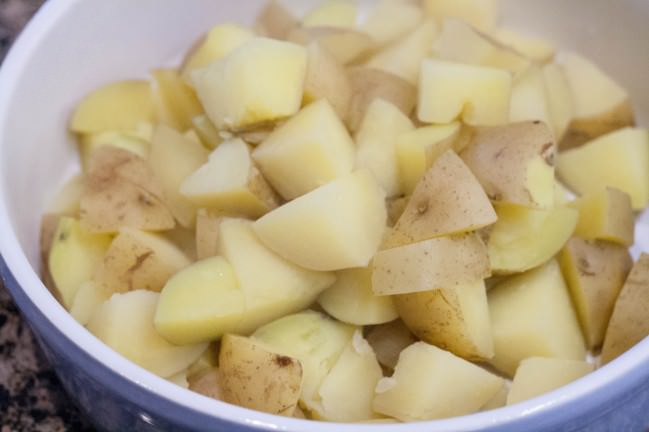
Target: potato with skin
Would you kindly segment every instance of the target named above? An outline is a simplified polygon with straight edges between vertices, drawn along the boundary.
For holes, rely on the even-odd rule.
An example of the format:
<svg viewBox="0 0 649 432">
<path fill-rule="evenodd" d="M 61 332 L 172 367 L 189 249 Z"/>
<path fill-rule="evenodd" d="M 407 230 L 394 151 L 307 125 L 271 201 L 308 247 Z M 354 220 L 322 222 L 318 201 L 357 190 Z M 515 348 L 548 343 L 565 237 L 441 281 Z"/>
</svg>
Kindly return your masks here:
<svg viewBox="0 0 649 432">
<path fill-rule="evenodd" d="M 628 250 L 623 246 L 603 241 L 590 241 L 574 237 L 567 242 L 561 253 L 559 260 L 564 277 L 570 290 L 588 348 L 594 349 L 600 347 L 604 339 L 606 329 L 619 293 L 631 269 L 633 262 Z"/>
<path fill-rule="evenodd" d="M 192 119 L 197 116 L 202 114 L 203 110 L 194 91 L 182 78 L 179 72 L 174 69 L 157 69 L 152 71 L 153 83 L 153 91 L 156 102 L 157 117 L 160 122 L 167 124 L 176 129 L 182 131 L 186 131 L 192 127 Z"/>
<path fill-rule="evenodd" d="M 495 127 L 483 127 L 473 129 L 470 142 L 460 155 L 479 181 L 492 201 L 518 204 L 533 207 L 554 207 L 554 163 L 556 148 L 550 129 L 544 124 L 538 121 L 518 123 Z"/>
<path fill-rule="evenodd" d="M 73 318 L 82 325 L 87 325 L 97 309 L 106 301 L 109 299 L 112 293 L 105 290 L 91 280 L 89 280 L 80 286 L 74 298 L 69 311 Z"/>
<path fill-rule="evenodd" d="M 580 215 L 575 232 L 576 236 L 586 239 L 593 239 L 610 241 L 628 247 L 634 243 L 635 221 L 635 215 L 632 208 L 630 198 L 626 193 L 614 188 L 608 187 L 594 193 L 585 195 L 573 201 L 570 206 L 578 210 Z"/>
<path fill-rule="evenodd" d="M 267 413 L 292 417 L 301 392 L 303 371 L 300 362 L 296 359 L 269 351 L 254 339 L 228 334 L 222 339 L 219 360 L 219 379 L 220 395 L 225 402 Z"/>
<path fill-rule="evenodd" d="M 487 32 L 495 27 L 498 11 L 498 5 L 497 0 L 424 0 L 423 5 L 425 12 L 429 15 L 434 17 L 440 21 L 445 17 L 459 18 L 480 30 Z"/>
<path fill-rule="evenodd" d="M 302 24 L 305 28 L 314 27 L 333 27 L 352 28 L 356 25 L 357 12 L 357 5 L 349 0 L 326 0 L 309 12 L 302 20 Z"/>
<path fill-rule="evenodd" d="M 388 216 L 388 227 L 392 228 L 397 222 L 405 210 L 408 203 L 409 197 L 407 196 L 397 198 L 389 199 L 386 201 Z"/>
<path fill-rule="evenodd" d="M 223 400 L 223 393 L 221 388 L 220 375 L 219 370 L 215 367 L 205 373 L 195 380 L 189 382 L 189 389 L 197 393 L 210 398 L 218 400 Z"/>
<path fill-rule="evenodd" d="M 325 48 L 317 42 L 313 42 L 307 46 L 307 70 L 304 87 L 303 104 L 305 105 L 320 99 L 326 99 L 335 110 L 341 120 L 346 120 L 350 106 L 352 95 L 352 86 L 351 81 L 343 65 Z"/>
<path fill-rule="evenodd" d="M 649 327 L 646 318 L 646 312 L 649 307 L 649 269 L 649 254 L 643 253 L 634 265 L 623 286 L 618 297 L 609 322 L 602 349 L 601 364 L 607 364 L 644 339 L 649 333 Z"/>
<path fill-rule="evenodd" d="M 207 148 L 213 150 L 224 141 L 224 139 L 211 121 L 206 115 L 202 114 L 197 116 L 192 119 L 193 129 L 198 136 L 202 144 Z"/>
<path fill-rule="evenodd" d="M 417 339 L 399 318 L 391 322 L 372 327 L 366 337 L 368 342 L 372 347 L 376 353 L 377 359 L 382 366 L 390 369 L 394 369 L 398 361 L 400 353 L 407 347 L 418 341 Z"/>
<path fill-rule="evenodd" d="M 338 62 L 343 65 L 348 65 L 365 57 L 374 50 L 374 42 L 369 35 L 355 29 L 328 27 L 317 27 L 305 28 L 299 27 L 292 30 L 286 37 L 287 41 L 305 46 L 310 44 L 316 42 L 333 55 Z"/>
<path fill-rule="evenodd" d="M 423 12 L 420 7 L 414 4 L 405 3 L 398 0 L 382 0 L 374 7 L 360 27 L 360 29 L 372 37 L 376 43 L 383 46 L 395 41 L 403 36 L 418 25 L 423 18 Z"/>
<path fill-rule="evenodd" d="M 99 148 L 106 146 L 110 146 L 117 147 L 124 150 L 127 150 L 145 159 L 149 152 L 151 137 L 149 130 L 149 124 L 141 124 L 146 125 L 143 130 L 123 131 L 109 131 L 87 134 L 82 134 L 78 136 L 78 149 L 82 167 L 82 171 L 87 172 L 94 152 Z"/>
<path fill-rule="evenodd" d="M 59 215 L 78 217 L 80 212 L 80 200 L 84 190 L 84 180 L 83 175 L 77 175 L 66 181 L 54 198 L 47 206 L 46 214 Z"/>
<path fill-rule="evenodd" d="M 394 302 L 401 318 L 408 328 L 419 338 L 424 341 L 449 351 L 460 357 L 472 361 L 480 361 L 492 358 L 494 354 L 494 346 L 490 326 L 489 311 L 485 285 L 483 279 L 471 283 L 461 284 L 451 288 L 439 288 L 428 291 L 394 296 Z"/>
<path fill-rule="evenodd" d="M 211 213 L 204 209 L 200 209 L 197 214 L 196 225 L 196 251 L 197 259 L 201 260 L 212 257 L 217 255 L 219 228 L 220 224 L 225 220 L 225 216 L 218 213 Z"/>
<path fill-rule="evenodd" d="M 290 31 L 299 25 L 299 21 L 284 7 L 280 1 L 276 0 L 269 0 L 256 19 L 255 29 L 258 34 L 271 38 L 282 40 L 286 38 Z"/>
</svg>

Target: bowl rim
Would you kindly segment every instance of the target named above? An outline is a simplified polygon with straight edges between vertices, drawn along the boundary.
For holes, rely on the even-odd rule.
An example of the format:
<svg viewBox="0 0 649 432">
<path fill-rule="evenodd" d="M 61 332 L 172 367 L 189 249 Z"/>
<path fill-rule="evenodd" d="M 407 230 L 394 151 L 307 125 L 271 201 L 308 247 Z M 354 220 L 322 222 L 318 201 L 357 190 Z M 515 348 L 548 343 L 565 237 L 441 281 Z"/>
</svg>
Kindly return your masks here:
<svg viewBox="0 0 649 432">
<path fill-rule="evenodd" d="M 137 386 L 170 403 L 215 419 L 222 420 L 260 430 L 303 431 L 324 432 L 334 429 L 338 432 L 367 431 L 415 432 L 425 425 L 428 431 L 470 430 L 477 431 L 485 428 L 512 426 L 519 422 L 538 421 L 549 414 L 559 415 L 562 411 L 567 419 L 583 408 L 586 397 L 590 400 L 589 406 L 599 403 L 604 407 L 613 394 L 624 395 L 630 386 L 629 376 L 649 360 L 649 340 L 645 340 L 617 359 L 583 378 L 560 389 L 518 404 L 494 410 L 448 419 L 414 423 L 392 424 L 337 424 L 280 417 L 239 407 L 205 397 L 177 386 L 137 366 L 102 343 L 73 319 L 48 291 L 29 262 L 12 227 L 6 201 L 7 179 L 0 174 L 0 252 L 19 290 L 48 323 L 99 366 Z M 35 48 L 39 46 L 43 37 L 62 17 L 83 0 L 49 0 L 39 10 L 16 41 L 0 68 L 0 131 L 6 130 L 10 103 L 14 96 L 14 85 L 29 61 Z M 5 160 L 5 148 L 9 146 L 0 136 L 0 163 Z"/>
</svg>

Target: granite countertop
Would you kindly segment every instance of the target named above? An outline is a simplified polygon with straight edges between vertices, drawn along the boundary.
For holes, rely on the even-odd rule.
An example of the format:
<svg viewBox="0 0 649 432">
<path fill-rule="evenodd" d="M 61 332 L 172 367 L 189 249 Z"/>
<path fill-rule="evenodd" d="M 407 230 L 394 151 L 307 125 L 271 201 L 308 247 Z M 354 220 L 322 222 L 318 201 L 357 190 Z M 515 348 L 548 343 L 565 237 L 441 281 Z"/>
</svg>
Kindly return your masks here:
<svg viewBox="0 0 649 432">
<path fill-rule="evenodd" d="M 91 429 L 64 393 L 55 374 L 41 353 L 29 328 L 22 319 L 8 292 L 0 283 L 0 432 L 27 431 L 90 431 Z M 0 65 L 9 47 L 24 25 L 43 2 L 43 0 L 0 0 Z"/>
</svg>

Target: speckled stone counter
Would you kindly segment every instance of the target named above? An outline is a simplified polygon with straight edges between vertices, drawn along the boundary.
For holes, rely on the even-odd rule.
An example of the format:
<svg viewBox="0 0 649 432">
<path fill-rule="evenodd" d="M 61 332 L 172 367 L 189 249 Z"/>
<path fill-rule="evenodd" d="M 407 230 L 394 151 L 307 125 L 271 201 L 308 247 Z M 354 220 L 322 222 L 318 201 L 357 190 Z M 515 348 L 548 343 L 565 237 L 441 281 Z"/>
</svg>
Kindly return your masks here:
<svg viewBox="0 0 649 432">
<path fill-rule="evenodd" d="M 56 376 L 42 355 L 29 328 L 22 319 L 9 294 L 0 281 L 0 432 L 20 431 L 31 432 L 69 431 L 74 432 L 91 430 L 62 390 Z M 24 25 L 44 0 L 0 0 L 0 65 L 10 45 Z"/>
</svg>

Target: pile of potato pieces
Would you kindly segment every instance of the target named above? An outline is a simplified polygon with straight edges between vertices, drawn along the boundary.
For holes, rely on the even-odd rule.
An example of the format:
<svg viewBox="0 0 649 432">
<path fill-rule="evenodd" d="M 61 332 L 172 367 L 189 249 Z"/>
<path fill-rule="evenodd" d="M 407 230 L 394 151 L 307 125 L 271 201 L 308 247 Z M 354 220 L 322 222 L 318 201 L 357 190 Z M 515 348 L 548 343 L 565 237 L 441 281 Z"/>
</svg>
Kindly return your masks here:
<svg viewBox="0 0 649 432">
<path fill-rule="evenodd" d="M 565 385 L 595 369 L 585 358 L 588 350 L 606 364 L 648 335 L 649 254 L 633 263 L 628 249 L 634 242 L 635 216 L 649 204 L 649 132 L 635 127 L 628 94 L 593 63 L 575 54 L 563 54 L 556 63 L 552 45 L 496 26 L 497 6 L 494 0 L 380 0 L 360 25 L 357 4 L 344 0 L 327 0 L 300 20 L 278 2 L 270 0 L 251 29 L 232 24 L 217 25 L 190 50 L 180 68 L 153 70 L 151 80 L 116 82 L 89 94 L 76 108 L 69 128 L 77 135 L 83 172 L 67 184 L 42 220 L 43 280 L 65 308 L 103 342 L 147 370 L 209 397 L 279 415 L 340 422 L 418 421 L 458 416 L 519 402 Z M 573 201 L 564 184 L 580 197 Z"/>
</svg>

